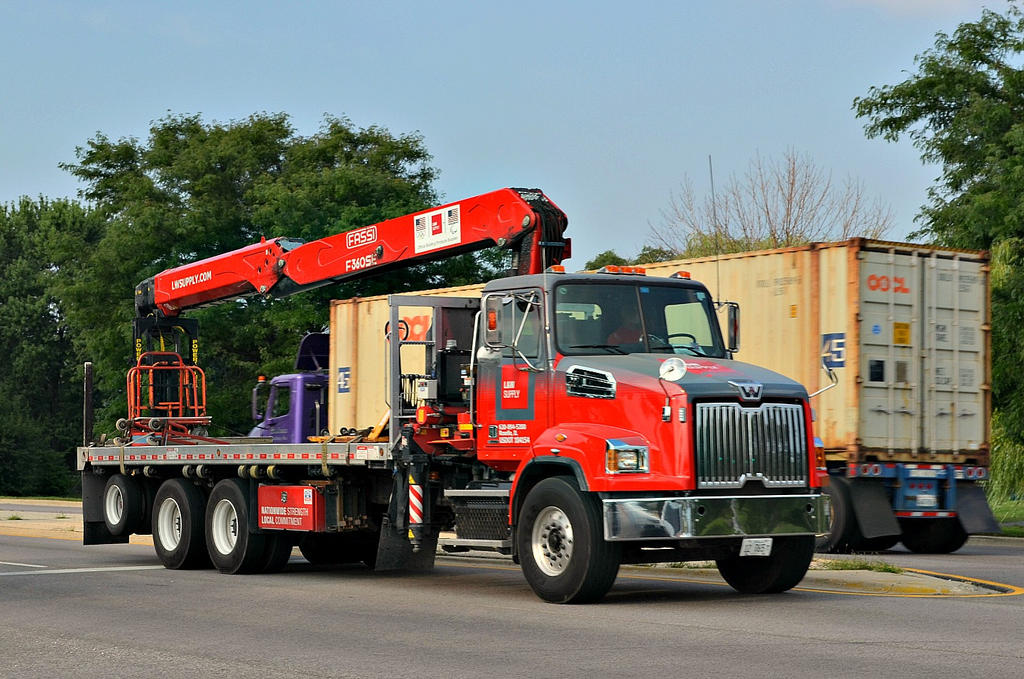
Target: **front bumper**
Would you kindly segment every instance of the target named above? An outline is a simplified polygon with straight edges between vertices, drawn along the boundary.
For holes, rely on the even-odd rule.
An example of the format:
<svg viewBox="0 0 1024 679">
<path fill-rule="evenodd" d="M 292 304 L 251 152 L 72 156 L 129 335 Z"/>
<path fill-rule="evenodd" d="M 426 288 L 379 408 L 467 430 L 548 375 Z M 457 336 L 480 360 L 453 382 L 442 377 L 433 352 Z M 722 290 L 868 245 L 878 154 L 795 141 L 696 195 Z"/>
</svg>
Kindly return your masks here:
<svg viewBox="0 0 1024 679">
<path fill-rule="evenodd" d="M 828 532 L 829 505 L 827 496 L 817 493 L 796 495 L 767 495 L 732 497 L 713 496 L 628 499 L 603 499 L 603 512 L 605 539 L 611 541 L 646 540 L 675 540 L 692 538 L 824 534 Z"/>
</svg>

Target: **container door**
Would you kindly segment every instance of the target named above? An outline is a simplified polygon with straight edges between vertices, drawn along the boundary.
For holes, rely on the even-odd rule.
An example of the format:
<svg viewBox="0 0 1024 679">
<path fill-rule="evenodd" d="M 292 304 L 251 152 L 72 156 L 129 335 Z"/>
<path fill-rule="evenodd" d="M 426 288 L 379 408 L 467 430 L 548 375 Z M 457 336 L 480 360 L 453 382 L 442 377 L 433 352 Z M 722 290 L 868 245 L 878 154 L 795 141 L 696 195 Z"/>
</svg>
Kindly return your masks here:
<svg viewBox="0 0 1024 679">
<path fill-rule="evenodd" d="M 924 262 L 924 336 L 923 369 L 925 375 L 923 446 L 929 452 L 976 451 L 986 441 L 985 396 L 982 388 L 986 378 L 985 354 L 987 318 L 987 274 L 979 262 L 963 259 L 959 256 L 940 258 L 933 253 Z"/>
<path fill-rule="evenodd" d="M 892 452 L 902 450 L 916 450 L 920 445 L 922 415 L 920 365 L 916 358 L 920 352 L 920 317 L 921 283 L 920 260 L 916 255 L 891 250 L 887 252 L 863 251 L 859 277 L 861 303 L 860 312 L 860 372 L 862 379 L 859 428 L 862 448 Z"/>
</svg>

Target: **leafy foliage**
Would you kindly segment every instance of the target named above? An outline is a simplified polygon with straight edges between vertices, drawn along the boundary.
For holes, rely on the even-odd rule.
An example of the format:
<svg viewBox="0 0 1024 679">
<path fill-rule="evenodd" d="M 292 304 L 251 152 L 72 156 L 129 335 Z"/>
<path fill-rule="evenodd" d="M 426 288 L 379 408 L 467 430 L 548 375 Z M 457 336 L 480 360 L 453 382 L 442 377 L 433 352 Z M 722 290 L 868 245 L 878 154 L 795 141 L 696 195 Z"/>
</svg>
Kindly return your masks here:
<svg viewBox="0 0 1024 679">
<path fill-rule="evenodd" d="M 318 133 L 305 138 L 296 134 L 285 114 L 255 114 L 244 120 L 209 124 L 196 115 L 171 115 L 154 123 L 145 142 L 130 137 L 114 141 L 100 133 L 76 151 L 78 162 L 64 166 L 86 184 L 83 194 L 104 222 L 101 234 L 65 234 L 59 293 L 67 302 L 68 320 L 78 333 L 79 352 L 95 361 L 99 394 L 98 424 L 108 430 L 124 410 L 123 374 L 132 359 L 130 333 L 134 285 L 162 270 L 243 247 L 266 237 L 283 236 L 311 240 L 423 209 L 439 201 L 432 187 L 436 172 L 419 135 L 394 135 L 381 127 L 356 128 L 346 119 L 327 117 Z M 460 262 L 389 274 L 386 278 L 326 287 L 283 300 L 245 299 L 194 312 L 201 325 L 200 359 L 210 385 L 208 407 L 218 434 L 248 431 L 248 393 L 256 374 L 288 371 L 301 335 L 327 326 L 329 298 L 419 288 L 451 280 L 446 274 L 451 268 L 459 281 L 476 282 L 483 273 L 476 258 L 466 257 Z"/>
<path fill-rule="evenodd" d="M 928 201 L 918 217 L 920 229 L 917 234 L 951 246 L 986 249 L 1003 238 L 1024 235 L 1024 89 L 1024 72 L 1019 65 L 1024 49 L 1024 13 L 1012 2 L 1004 16 L 985 9 L 978 21 L 961 24 L 952 35 L 937 33 L 935 46 L 914 58 L 917 71 L 899 84 L 870 88 L 867 96 L 854 99 L 856 116 L 867 119 L 866 135 L 896 141 L 906 135 L 921 152 L 922 161 L 940 164 L 942 171 L 937 184 L 928 190 Z"/>
<path fill-rule="evenodd" d="M 34 201 L 25 198 L 15 204 L 5 205 L 0 212 L 0 394 L 0 490 L 0 494 L 33 494 L 66 495 L 74 485 L 72 448 L 79 439 L 80 383 L 69 341 L 70 332 L 63 316 L 61 303 L 50 290 L 57 272 L 52 255 L 53 236 L 64 231 L 89 232 L 94 226 L 88 212 L 73 202 L 40 200 Z"/>
</svg>

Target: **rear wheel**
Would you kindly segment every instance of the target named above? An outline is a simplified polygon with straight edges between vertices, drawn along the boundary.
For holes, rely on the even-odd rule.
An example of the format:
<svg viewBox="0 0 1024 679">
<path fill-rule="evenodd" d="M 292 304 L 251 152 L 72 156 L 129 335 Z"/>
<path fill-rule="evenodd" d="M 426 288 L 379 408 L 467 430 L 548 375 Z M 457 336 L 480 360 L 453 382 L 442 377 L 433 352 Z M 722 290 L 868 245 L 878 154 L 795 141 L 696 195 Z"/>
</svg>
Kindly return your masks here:
<svg viewBox="0 0 1024 679">
<path fill-rule="evenodd" d="M 520 512 L 516 538 L 521 567 L 529 585 L 540 598 L 553 603 L 586 603 L 600 600 L 612 586 L 617 575 L 622 554 L 618 545 L 604 540 L 600 508 L 594 497 L 580 492 L 574 480 L 568 477 L 553 477 L 542 481 L 529 491 Z"/>
<path fill-rule="evenodd" d="M 206 541 L 209 554 L 214 566 L 223 573 L 253 573 L 264 565 L 263 558 L 266 545 L 264 534 L 249 532 L 248 486 L 241 479 L 229 478 L 218 482 L 210 496 L 206 512 Z"/>
<path fill-rule="evenodd" d="M 131 534 L 139 531 L 142 526 L 146 512 L 144 489 L 137 481 L 123 474 L 117 474 L 110 477 L 105 486 L 103 498 L 103 515 L 106 526 L 111 535 L 116 537 Z"/>
<path fill-rule="evenodd" d="M 958 550 L 968 540 L 968 535 L 957 518 L 940 518 L 936 519 L 899 519 L 902 531 L 901 541 L 910 550 L 917 553 L 945 554 Z"/>
<path fill-rule="evenodd" d="M 288 562 L 292 552 L 294 544 L 291 535 L 281 534 L 274 534 L 266 533 L 265 538 L 265 545 L 264 552 L 257 570 L 264 573 L 275 573 L 281 571 Z"/>
<path fill-rule="evenodd" d="M 900 535 L 892 535 L 890 536 L 884 536 L 873 538 L 863 538 L 859 545 L 858 551 L 869 552 L 878 552 L 888 550 L 900 541 Z"/>
<path fill-rule="evenodd" d="M 830 498 L 830 535 L 820 540 L 817 547 L 820 551 L 826 551 L 832 553 L 849 553 L 859 548 L 863 539 L 857 522 L 852 503 L 849 482 L 846 478 L 839 476 L 831 476 L 825 492 Z"/>
<path fill-rule="evenodd" d="M 156 495 L 152 519 L 153 542 L 156 553 L 165 567 L 172 569 L 183 569 L 205 567 L 209 562 L 204 538 L 206 501 L 202 492 L 194 485 L 182 479 L 169 479 L 161 485 Z"/>
<path fill-rule="evenodd" d="M 777 593 L 791 589 L 803 579 L 812 559 L 814 550 L 814 536 L 776 537 L 773 542 L 772 551 L 769 556 L 734 556 L 717 560 L 718 570 L 727 583 L 739 592 L 750 594 Z"/>
<path fill-rule="evenodd" d="M 373 569 L 376 559 L 378 537 L 377 533 L 361 532 L 305 535 L 298 544 L 303 557 L 313 565 L 324 566 L 333 566 L 350 563 L 363 563 Z"/>
</svg>

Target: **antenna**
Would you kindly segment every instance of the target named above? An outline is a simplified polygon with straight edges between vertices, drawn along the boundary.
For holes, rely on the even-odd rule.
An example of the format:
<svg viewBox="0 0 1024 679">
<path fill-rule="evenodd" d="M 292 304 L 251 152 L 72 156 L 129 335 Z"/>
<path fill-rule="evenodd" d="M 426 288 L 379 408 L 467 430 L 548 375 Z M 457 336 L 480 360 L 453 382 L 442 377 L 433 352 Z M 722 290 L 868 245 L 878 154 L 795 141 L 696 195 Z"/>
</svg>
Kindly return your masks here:
<svg viewBox="0 0 1024 679">
<path fill-rule="evenodd" d="M 710 153 L 708 158 L 710 182 L 712 198 L 712 215 L 716 249 L 716 292 L 715 296 L 716 300 L 716 306 L 721 306 L 720 297 L 721 297 L 720 280 L 720 262 L 721 250 L 720 231 L 717 218 L 717 202 L 715 188 L 712 158 Z"/>
</svg>

